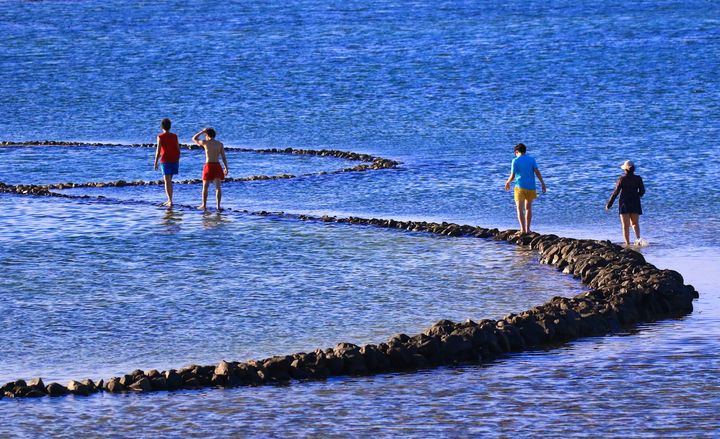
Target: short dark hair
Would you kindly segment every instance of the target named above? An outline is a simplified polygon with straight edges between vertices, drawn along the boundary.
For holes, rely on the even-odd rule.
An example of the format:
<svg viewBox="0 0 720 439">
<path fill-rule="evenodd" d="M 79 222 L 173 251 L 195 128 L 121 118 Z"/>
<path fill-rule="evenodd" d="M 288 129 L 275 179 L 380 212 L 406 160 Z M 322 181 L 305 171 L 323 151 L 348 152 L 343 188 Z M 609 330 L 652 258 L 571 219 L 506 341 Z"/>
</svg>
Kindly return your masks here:
<svg viewBox="0 0 720 439">
<path fill-rule="evenodd" d="M 215 129 L 208 127 L 205 131 L 208 136 L 212 139 L 214 139 L 216 135 Z"/>
<path fill-rule="evenodd" d="M 514 151 L 516 152 L 520 152 L 521 154 L 525 154 L 527 149 L 525 145 L 523 143 L 519 143 L 514 147 Z"/>
<path fill-rule="evenodd" d="M 162 129 L 167 130 L 165 131 L 170 130 L 172 124 L 170 119 L 168 118 L 164 118 L 163 120 L 162 118 L 161 125 Z"/>
</svg>

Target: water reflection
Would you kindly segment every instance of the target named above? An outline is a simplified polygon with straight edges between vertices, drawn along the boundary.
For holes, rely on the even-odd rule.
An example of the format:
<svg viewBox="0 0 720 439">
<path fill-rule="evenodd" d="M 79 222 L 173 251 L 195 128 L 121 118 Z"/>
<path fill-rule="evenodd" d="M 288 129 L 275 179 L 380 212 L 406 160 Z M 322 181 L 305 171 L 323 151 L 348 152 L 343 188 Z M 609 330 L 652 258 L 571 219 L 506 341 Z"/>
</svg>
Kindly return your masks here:
<svg viewBox="0 0 720 439">
<path fill-rule="evenodd" d="M 181 210 L 177 210 L 172 207 L 168 207 L 164 212 L 163 216 L 161 220 L 161 224 L 164 229 L 164 233 L 169 234 L 173 234 L 178 233 L 181 229 L 181 224 L 183 220 L 183 213 Z"/>
<path fill-rule="evenodd" d="M 205 229 L 213 229 L 218 228 L 224 224 L 230 222 L 229 217 L 225 216 L 220 212 L 203 211 L 202 216 L 202 224 Z"/>
</svg>

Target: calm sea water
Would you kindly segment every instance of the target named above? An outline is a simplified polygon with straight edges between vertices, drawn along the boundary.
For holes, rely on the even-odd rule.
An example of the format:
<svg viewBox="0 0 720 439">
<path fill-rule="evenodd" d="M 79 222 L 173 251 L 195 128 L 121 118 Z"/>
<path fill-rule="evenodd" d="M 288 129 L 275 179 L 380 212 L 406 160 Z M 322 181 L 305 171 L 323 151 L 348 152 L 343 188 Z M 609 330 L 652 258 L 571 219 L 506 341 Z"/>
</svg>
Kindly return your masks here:
<svg viewBox="0 0 720 439">
<path fill-rule="evenodd" d="M 502 190 L 515 142 L 523 141 L 537 159 L 550 190 L 536 202 L 536 230 L 573 236 L 621 240 L 617 214 L 602 210 L 623 160 L 633 159 L 648 188 L 642 221 L 646 258 L 657 266 L 677 269 L 702 293 L 691 316 L 645 325 L 630 333 L 577 341 L 554 350 L 513 355 L 488 366 L 453 368 L 276 387 L 0 402 L 4 421 L 0 435 L 195 436 L 219 435 L 566 435 L 715 436 L 720 428 L 720 288 L 720 196 L 712 187 L 720 178 L 717 139 L 720 135 L 720 6 L 715 2 L 610 2 L 588 5 L 563 0 L 548 2 L 231 2 L 7 1 L 0 10 L 0 140 L 57 139 L 137 143 L 153 141 L 160 118 L 171 117 L 182 141 L 209 124 L 228 146 L 330 148 L 370 153 L 402 161 L 400 169 L 225 185 L 224 204 L 239 209 L 456 221 L 500 228 L 516 227 L 511 197 Z M 153 205 L 164 200 L 160 186 L 68 190 L 107 197 L 105 202 L 0 196 L 0 381 L 41 376 L 47 380 L 108 376 L 139 368 L 161 368 L 280 354 L 350 342 L 381 342 L 397 332 L 416 333 L 438 319 L 495 318 L 536 305 L 555 295 L 575 295 L 584 287 L 538 262 L 535 256 L 497 243 L 341 225 L 315 224 L 235 214 L 169 213 Z M 0 181 L 12 183 L 156 179 L 149 148 L 0 148 Z M 349 165 L 338 159 L 233 153 L 228 155 L 233 176 L 328 171 Z M 183 158 L 180 178 L 198 178 L 203 157 L 199 151 L 188 151 Z M 199 204 L 199 187 L 177 186 L 177 202 Z"/>
</svg>

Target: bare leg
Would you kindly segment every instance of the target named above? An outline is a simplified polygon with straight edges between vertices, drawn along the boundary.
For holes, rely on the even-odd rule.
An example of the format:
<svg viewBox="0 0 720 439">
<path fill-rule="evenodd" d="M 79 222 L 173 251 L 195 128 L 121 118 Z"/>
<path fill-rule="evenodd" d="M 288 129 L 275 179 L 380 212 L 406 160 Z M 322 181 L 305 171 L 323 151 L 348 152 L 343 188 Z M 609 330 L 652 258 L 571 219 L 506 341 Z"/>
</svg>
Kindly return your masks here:
<svg viewBox="0 0 720 439">
<path fill-rule="evenodd" d="M 631 224 L 635 234 L 637 240 L 641 239 L 640 233 L 639 218 L 639 214 L 631 214 L 629 215 Z"/>
<path fill-rule="evenodd" d="M 209 181 L 203 180 L 202 191 L 202 203 L 199 207 L 200 210 L 207 210 L 206 204 L 207 200 L 208 193 Z"/>
<path fill-rule="evenodd" d="M 173 186 L 172 175 L 164 175 L 164 181 L 165 191 L 167 196 L 167 200 L 164 204 L 167 206 L 172 207 L 173 203 Z"/>
<path fill-rule="evenodd" d="M 630 214 L 620 214 L 621 226 L 622 226 L 623 234 L 625 245 L 629 245 L 630 243 L 629 237 L 630 219 Z"/>
<path fill-rule="evenodd" d="M 522 233 L 526 233 L 525 224 L 525 213 L 523 207 L 523 202 L 521 201 L 516 201 L 517 215 L 521 230 Z"/>
<path fill-rule="evenodd" d="M 221 207 L 222 191 L 221 187 L 222 183 L 222 179 L 215 179 L 215 185 L 216 203 L 216 207 L 217 211 L 222 211 Z"/>
<path fill-rule="evenodd" d="M 525 234 L 526 233 L 530 233 L 531 228 L 532 214 L 532 201 L 530 200 L 525 200 L 526 220 Z"/>
</svg>

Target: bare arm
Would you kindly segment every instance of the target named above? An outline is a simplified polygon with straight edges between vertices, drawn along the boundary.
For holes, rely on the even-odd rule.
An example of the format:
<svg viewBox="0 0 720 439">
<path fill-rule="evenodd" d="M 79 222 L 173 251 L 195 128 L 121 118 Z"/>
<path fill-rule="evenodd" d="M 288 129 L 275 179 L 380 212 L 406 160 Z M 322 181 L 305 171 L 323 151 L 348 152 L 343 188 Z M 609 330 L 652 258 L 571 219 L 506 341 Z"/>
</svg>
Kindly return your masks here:
<svg viewBox="0 0 720 439">
<path fill-rule="evenodd" d="M 505 191 L 509 191 L 511 183 L 515 178 L 516 175 L 515 172 L 511 172 L 511 173 L 505 184 Z"/>
<path fill-rule="evenodd" d="M 542 176 L 538 168 L 535 168 L 534 171 L 535 174 L 538 178 L 541 184 L 543 194 L 544 193 L 546 193 L 547 188 Z"/>
<path fill-rule="evenodd" d="M 160 140 L 159 135 L 156 140 L 156 149 L 155 153 L 153 169 L 156 170 L 158 169 L 158 164 L 160 153 Z"/>
<path fill-rule="evenodd" d="M 220 155 L 222 160 L 224 164 L 225 169 L 224 172 L 225 176 L 227 176 L 229 172 L 228 164 L 227 161 L 224 148 L 224 146 L 221 142 L 220 149 Z"/>
<path fill-rule="evenodd" d="M 200 146 L 205 147 L 205 141 L 199 139 L 199 136 L 205 133 L 205 129 L 204 129 L 192 136 L 192 141 L 196 144 Z"/>
<path fill-rule="evenodd" d="M 609 200 L 606 205 L 605 209 L 608 211 L 613 204 L 620 191 L 623 178 L 624 177 L 620 177 L 617 182 L 614 190 Z"/>
</svg>

